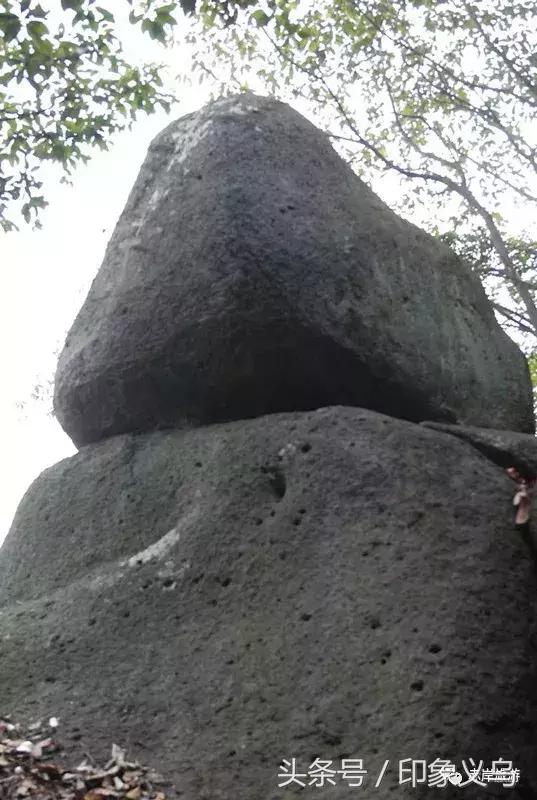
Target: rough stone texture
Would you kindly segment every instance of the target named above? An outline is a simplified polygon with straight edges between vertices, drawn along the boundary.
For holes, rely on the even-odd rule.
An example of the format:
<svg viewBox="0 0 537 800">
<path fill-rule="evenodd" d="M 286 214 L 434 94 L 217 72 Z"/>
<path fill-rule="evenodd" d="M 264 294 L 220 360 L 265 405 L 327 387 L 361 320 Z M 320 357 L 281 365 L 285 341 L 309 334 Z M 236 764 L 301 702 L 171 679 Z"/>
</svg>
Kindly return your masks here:
<svg viewBox="0 0 537 800">
<path fill-rule="evenodd" d="M 512 481 L 473 447 L 451 435 L 356 408 L 329 408 L 307 413 L 288 413 L 190 431 L 166 431 L 119 437 L 87 448 L 43 473 L 26 494 L 0 556 L 0 709 L 29 717 L 57 714 L 70 750 L 104 756 L 115 741 L 173 778 L 182 800 L 285 800 L 314 793 L 340 800 L 359 794 L 339 780 L 336 788 L 293 793 L 276 788 L 279 761 L 295 756 L 306 768 L 312 758 L 362 757 L 373 774 L 386 759 L 513 759 L 522 771 L 524 786 L 512 791 L 490 785 L 485 796 L 529 798 L 537 791 L 534 724 L 536 719 L 535 630 L 537 596 L 533 561 L 511 524 Z M 398 787 L 393 764 L 378 790 L 369 783 L 364 797 L 421 797 L 419 790 Z M 483 798 L 484 790 L 470 785 L 463 792 L 465 798 Z M 442 797 L 460 797 L 461 789 L 447 789 Z"/>
<path fill-rule="evenodd" d="M 325 135 L 285 104 L 250 94 L 221 100 L 173 123 L 154 141 L 107 250 L 103 264 L 68 337 L 58 366 L 55 406 L 59 422 L 78 445 L 118 433 L 246 418 L 281 411 L 303 410 L 337 404 L 362 406 L 407 419 L 465 423 L 532 432 L 534 423 L 528 370 L 521 352 L 499 327 L 479 282 L 450 250 L 396 215 L 370 191 L 334 151 Z"/>
<path fill-rule="evenodd" d="M 529 478 L 537 477 L 537 439 L 534 435 L 522 434 L 517 432 L 455 425 L 449 425 L 427 421 L 422 423 L 426 427 L 453 435 L 470 443 L 497 465 L 506 468 L 514 466 L 524 475 Z"/>
</svg>

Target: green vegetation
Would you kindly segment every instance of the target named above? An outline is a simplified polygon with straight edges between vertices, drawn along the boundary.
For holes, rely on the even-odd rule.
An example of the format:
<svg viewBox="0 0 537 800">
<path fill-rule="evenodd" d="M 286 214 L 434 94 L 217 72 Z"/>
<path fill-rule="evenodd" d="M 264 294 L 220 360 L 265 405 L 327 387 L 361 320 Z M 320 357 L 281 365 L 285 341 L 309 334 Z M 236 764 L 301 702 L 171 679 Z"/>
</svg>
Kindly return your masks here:
<svg viewBox="0 0 537 800">
<path fill-rule="evenodd" d="M 38 220 L 38 212 L 46 204 L 41 175 L 45 162 L 56 162 L 69 174 L 76 164 L 87 159 L 92 147 L 105 147 L 114 133 L 129 124 L 141 112 L 150 113 L 159 107 L 168 107 L 171 95 L 163 89 L 157 65 L 133 66 L 123 57 L 113 10 L 119 3 L 93 0 L 61 0 L 49 4 L 51 11 L 35 0 L 0 0 L 0 221 L 5 231 L 14 227 L 13 218 L 21 213 L 27 222 Z M 176 20 L 170 12 L 178 3 L 145 3 L 142 12 L 132 8 L 130 20 L 156 39 L 164 42 Z"/>
</svg>

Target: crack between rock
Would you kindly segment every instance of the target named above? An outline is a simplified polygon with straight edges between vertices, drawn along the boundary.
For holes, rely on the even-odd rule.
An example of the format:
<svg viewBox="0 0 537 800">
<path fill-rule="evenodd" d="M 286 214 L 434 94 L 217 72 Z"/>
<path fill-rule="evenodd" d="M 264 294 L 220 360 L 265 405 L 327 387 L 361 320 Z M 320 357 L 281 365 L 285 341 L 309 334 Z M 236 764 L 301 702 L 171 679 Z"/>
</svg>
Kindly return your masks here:
<svg viewBox="0 0 537 800">
<path fill-rule="evenodd" d="M 527 479 L 533 479 L 537 477 L 535 473 L 525 460 L 518 458 L 506 450 L 501 449 L 491 444 L 476 441 L 464 433 L 453 430 L 447 430 L 438 428 L 431 426 L 423 425 L 429 429 L 441 433 L 445 433 L 466 443 L 482 454 L 491 462 L 504 470 L 510 467 L 514 467 Z"/>
</svg>

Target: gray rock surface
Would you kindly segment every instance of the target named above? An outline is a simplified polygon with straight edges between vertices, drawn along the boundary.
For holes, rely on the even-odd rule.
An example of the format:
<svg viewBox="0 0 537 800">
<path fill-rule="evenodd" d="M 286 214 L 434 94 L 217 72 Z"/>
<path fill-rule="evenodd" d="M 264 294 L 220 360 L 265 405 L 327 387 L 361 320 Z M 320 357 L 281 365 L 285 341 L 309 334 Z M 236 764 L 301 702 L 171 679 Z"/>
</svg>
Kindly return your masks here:
<svg viewBox="0 0 537 800">
<path fill-rule="evenodd" d="M 506 468 L 514 466 L 524 475 L 529 478 L 537 477 L 537 440 L 535 436 L 516 432 L 486 428 L 451 425 L 425 421 L 423 425 L 432 429 L 451 434 L 470 443 L 500 467 Z"/>
<path fill-rule="evenodd" d="M 0 710 L 31 718 L 53 714 L 61 718 L 60 732 L 71 753 L 106 756 L 113 741 L 172 778 L 183 800 L 285 800 L 314 793 L 332 798 L 421 796 L 421 791 L 398 785 L 397 762 L 402 759 L 513 759 L 521 770 L 525 787 L 512 790 L 489 786 L 485 795 L 526 799 L 537 791 L 535 740 L 536 701 L 535 650 L 536 592 L 534 566 L 520 537 L 511 528 L 511 480 L 473 447 L 451 435 L 356 408 L 324 408 L 315 412 L 282 414 L 188 431 L 166 431 L 118 437 L 87 448 L 43 473 L 26 494 L 0 556 Z M 335 788 L 291 792 L 277 787 L 279 763 L 294 756 L 305 769 L 313 759 L 363 758 L 369 773 L 365 790 L 351 789 L 340 779 Z M 385 759 L 391 759 L 388 774 L 378 790 L 372 786 Z M 473 785 L 462 791 L 465 798 L 482 798 L 485 790 Z M 442 797 L 461 797 L 461 790 L 447 788 Z"/>
<path fill-rule="evenodd" d="M 67 339 L 56 377 L 55 409 L 62 426 L 77 444 L 98 441 L 110 435 L 167 426 L 188 426 L 337 404 L 362 406 L 407 419 L 456 422 L 532 432 L 534 427 L 529 376 L 522 353 L 499 327 L 478 280 L 450 250 L 394 214 L 335 153 L 326 136 L 286 104 L 249 94 L 220 100 L 170 125 L 154 140 L 88 296 Z"/>
</svg>

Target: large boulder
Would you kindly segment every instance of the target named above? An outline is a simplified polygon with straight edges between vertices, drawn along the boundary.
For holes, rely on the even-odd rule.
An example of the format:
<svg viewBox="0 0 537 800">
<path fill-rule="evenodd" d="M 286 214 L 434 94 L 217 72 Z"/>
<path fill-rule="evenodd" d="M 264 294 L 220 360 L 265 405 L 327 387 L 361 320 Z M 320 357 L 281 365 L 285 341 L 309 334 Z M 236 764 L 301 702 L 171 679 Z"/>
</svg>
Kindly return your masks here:
<svg viewBox="0 0 537 800">
<path fill-rule="evenodd" d="M 296 793 L 277 784 L 281 760 L 294 758 L 303 773 L 317 756 L 339 769 L 342 758 L 362 758 L 368 772 L 364 789 L 352 789 L 340 774 L 326 795 L 343 800 L 361 791 L 380 800 L 436 790 L 399 784 L 399 760 L 451 760 L 461 771 L 463 760 L 512 759 L 522 774 L 520 787 L 467 785 L 464 797 L 532 797 L 537 790 L 535 646 L 536 603 L 534 565 L 522 540 L 512 528 L 511 483 L 502 470 L 457 437 L 371 412 L 352 408 L 328 408 L 306 413 L 289 413 L 187 431 L 164 431 L 119 437 L 93 445 L 43 473 L 26 494 L 0 556 L 0 709 L 31 719 L 53 715 L 61 717 L 60 733 L 71 755 L 105 757 L 114 741 L 173 779 L 182 800 L 290 800 Z M 378 789 L 373 786 L 386 758 L 390 766 Z M 442 795 L 460 797 L 461 789 L 447 786 Z"/>
<path fill-rule="evenodd" d="M 427 419 L 533 432 L 533 416 L 529 377 L 523 355 L 499 327 L 477 278 L 448 248 L 389 210 L 334 151 L 327 137 L 289 106 L 270 98 L 247 94 L 220 100 L 170 125 L 153 143 L 106 252 L 104 262 L 67 339 L 56 377 L 55 409 L 62 426 L 78 445 L 119 433 L 246 418 L 286 410 L 305 410 L 333 404 L 363 406 L 415 421 Z"/>
</svg>

